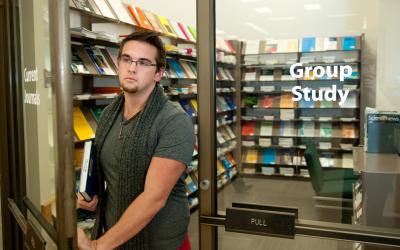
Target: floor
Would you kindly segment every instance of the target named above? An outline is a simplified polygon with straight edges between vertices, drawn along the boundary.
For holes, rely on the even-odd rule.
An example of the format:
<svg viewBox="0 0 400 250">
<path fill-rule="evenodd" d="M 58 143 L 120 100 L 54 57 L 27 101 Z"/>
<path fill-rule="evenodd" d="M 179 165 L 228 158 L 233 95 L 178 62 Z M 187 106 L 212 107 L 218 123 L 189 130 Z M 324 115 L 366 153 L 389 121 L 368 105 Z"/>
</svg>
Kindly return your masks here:
<svg viewBox="0 0 400 250">
<path fill-rule="evenodd" d="M 225 187 L 218 195 L 218 210 L 225 210 L 225 208 L 231 206 L 232 201 L 241 202 L 298 207 L 299 217 L 301 219 L 337 222 L 341 222 L 341 213 L 338 211 L 315 208 L 312 197 L 314 194 L 310 182 L 301 180 L 287 180 L 263 178 L 238 178 L 231 184 Z M 244 234 L 225 232 L 225 228 L 218 228 L 218 249 L 230 250 L 241 249 L 250 249 L 255 250 L 259 249 L 274 250 L 278 249 L 291 250 L 311 250 L 315 249 L 334 250 L 348 250 L 352 249 L 353 244 L 348 242 L 341 242 L 333 240 L 296 236 L 294 240 Z M 198 218 L 198 211 L 191 214 L 191 222 L 189 228 L 189 234 L 192 247 L 193 250 L 199 249 Z"/>
</svg>

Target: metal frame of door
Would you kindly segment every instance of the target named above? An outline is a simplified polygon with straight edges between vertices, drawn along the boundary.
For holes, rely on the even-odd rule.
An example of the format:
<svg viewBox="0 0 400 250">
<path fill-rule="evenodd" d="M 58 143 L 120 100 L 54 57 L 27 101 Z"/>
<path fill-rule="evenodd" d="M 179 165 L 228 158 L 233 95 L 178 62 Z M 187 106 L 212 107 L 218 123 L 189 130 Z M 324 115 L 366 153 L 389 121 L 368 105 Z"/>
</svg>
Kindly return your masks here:
<svg viewBox="0 0 400 250">
<path fill-rule="evenodd" d="M 216 144 L 215 133 L 216 129 L 215 106 L 215 25 L 216 20 L 215 15 L 215 0 L 197 0 L 197 31 L 198 89 L 199 114 L 198 118 L 199 144 L 199 221 L 200 249 L 209 250 L 213 250 L 218 248 L 217 235 L 217 227 L 225 227 L 229 224 L 225 215 L 219 215 L 217 211 L 217 186 L 214 166 L 216 162 Z M 298 219 L 296 218 L 293 224 L 293 236 L 298 235 L 331 239 L 387 245 L 396 246 L 400 246 L 400 230 L 369 227 L 357 227 L 350 225 Z M 240 230 L 244 233 L 268 235 L 252 231 Z M 253 205 L 260 208 L 260 205 Z M 273 208 L 278 210 L 281 208 Z"/>
<path fill-rule="evenodd" d="M 0 0 L 0 26 L 2 31 L 0 37 L 0 144 L 8 146 L 3 148 L 0 153 L 1 171 L 1 207 L 3 231 L 3 249 L 24 249 L 24 241 L 32 237 L 40 241 L 40 235 L 36 238 L 37 232 L 27 218 L 28 211 L 56 243 L 59 249 L 76 249 L 75 239 L 76 235 L 76 223 L 70 223 L 76 221 L 75 180 L 75 171 L 71 168 L 73 161 L 72 105 L 70 63 L 69 5 L 68 0 L 49 0 L 49 17 L 51 41 L 52 73 L 48 78 L 52 84 L 52 93 L 55 100 L 55 111 L 56 117 L 55 134 L 57 148 L 55 157 L 56 161 L 55 179 L 56 193 L 57 225 L 56 229 L 47 222 L 39 211 L 26 196 L 26 181 L 25 164 L 23 107 L 21 65 L 19 1 L 7 0 Z"/>
</svg>

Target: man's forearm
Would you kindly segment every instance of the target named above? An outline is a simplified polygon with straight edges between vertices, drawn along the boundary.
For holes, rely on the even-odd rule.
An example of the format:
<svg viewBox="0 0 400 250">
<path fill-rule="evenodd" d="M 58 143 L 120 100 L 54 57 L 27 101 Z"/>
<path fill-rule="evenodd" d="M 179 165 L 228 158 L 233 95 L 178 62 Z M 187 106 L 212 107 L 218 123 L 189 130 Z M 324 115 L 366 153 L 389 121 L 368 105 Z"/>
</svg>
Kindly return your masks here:
<svg viewBox="0 0 400 250">
<path fill-rule="evenodd" d="M 117 223 L 110 229 L 98 240 L 97 245 L 97 250 L 108 249 L 113 249 L 123 244 L 140 232 L 152 219 L 157 213 L 164 205 L 164 201 L 162 199 L 145 194 L 147 193 L 142 193 L 135 199 L 125 211 Z"/>
</svg>

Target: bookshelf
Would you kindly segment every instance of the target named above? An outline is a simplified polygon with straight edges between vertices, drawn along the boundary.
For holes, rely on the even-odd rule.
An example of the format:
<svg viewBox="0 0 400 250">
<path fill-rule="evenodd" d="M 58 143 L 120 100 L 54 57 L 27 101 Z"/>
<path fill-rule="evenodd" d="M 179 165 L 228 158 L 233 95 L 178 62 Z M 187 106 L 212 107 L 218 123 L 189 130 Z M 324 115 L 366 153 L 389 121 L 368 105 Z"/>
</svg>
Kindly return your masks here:
<svg viewBox="0 0 400 250">
<path fill-rule="evenodd" d="M 307 38 L 276 41 L 251 41 L 243 44 L 241 69 L 242 73 L 241 84 L 241 125 L 242 173 L 247 175 L 262 176 L 266 175 L 279 176 L 305 177 L 309 176 L 306 164 L 303 155 L 307 141 L 317 141 L 322 166 L 329 168 L 352 168 L 352 147 L 358 145 L 360 140 L 361 52 L 363 36 L 357 37 Z M 293 101 L 292 88 L 298 86 L 318 91 L 325 91 L 334 85 L 342 91 L 349 90 L 348 97 L 345 102 L 318 100 L 305 100 L 304 95 L 300 101 Z M 319 66 L 333 68 L 348 65 L 352 68 L 353 73 L 341 82 L 338 76 L 330 77 L 325 76 L 315 77 L 312 73 L 297 79 L 290 74 L 290 66 L 295 63 L 302 63 L 301 69 Z"/>
<path fill-rule="evenodd" d="M 79 107 L 90 128 L 94 132 L 97 126 L 97 120 L 103 108 L 120 92 L 116 66 L 116 59 L 121 38 L 117 34 L 128 34 L 136 30 L 149 30 L 138 23 L 144 20 L 136 20 L 124 4 L 124 10 L 128 15 L 130 20 L 120 18 L 121 13 L 117 13 L 109 4 L 113 17 L 101 15 L 92 8 L 77 7 L 74 1 L 70 1 L 71 28 L 73 99 L 74 107 Z M 230 183 L 237 174 L 237 156 L 236 151 L 238 142 L 237 131 L 241 131 L 236 121 L 241 108 L 238 108 L 237 88 L 240 84 L 240 69 L 235 61 L 241 56 L 236 47 L 239 43 L 217 39 L 216 59 L 217 85 L 217 114 L 218 159 L 216 169 L 219 190 Z M 197 77 L 196 38 L 195 29 L 180 23 L 175 23 L 186 27 L 178 32 L 172 21 L 163 18 L 163 22 L 167 22 L 176 35 L 170 32 L 166 33 L 165 26 L 160 19 L 156 26 L 162 30 L 152 30 L 160 35 L 166 47 L 167 57 L 167 65 L 166 72 L 160 83 L 171 100 L 181 106 L 192 119 L 197 135 Z M 198 204 L 198 143 L 191 162 L 187 169 L 187 174 L 185 181 L 187 194 L 191 210 L 195 209 Z M 75 138 L 75 170 L 79 175 L 81 161 L 82 149 L 85 141 L 93 139 L 93 135 L 86 138 Z M 89 57 L 92 52 L 100 56 L 105 63 L 101 65 L 103 72 L 98 69 L 98 65 Z M 146 15 L 156 15 L 132 6 Z M 115 32 L 115 35 L 102 32 L 103 30 Z M 74 124 L 74 129 L 81 124 Z M 185 28 L 188 34 L 183 34 Z"/>
</svg>

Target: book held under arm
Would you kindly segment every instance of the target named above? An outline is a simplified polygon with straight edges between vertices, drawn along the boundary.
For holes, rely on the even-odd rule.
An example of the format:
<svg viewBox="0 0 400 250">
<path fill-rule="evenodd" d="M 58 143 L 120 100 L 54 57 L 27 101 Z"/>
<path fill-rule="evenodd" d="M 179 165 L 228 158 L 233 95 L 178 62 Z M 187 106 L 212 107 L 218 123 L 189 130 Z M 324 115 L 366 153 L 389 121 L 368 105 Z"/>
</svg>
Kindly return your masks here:
<svg viewBox="0 0 400 250">
<path fill-rule="evenodd" d="M 86 141 L 84 145 L 84 152 L 81 171 L 80 180 L 79 191 L 86 201 L 90 202 L 92 199 L 95 194 L 96 196 L 97 190 L 97 184 L 96 177 L 93 164 L 94 162 L 94 145 L 91 139 L 90 141 Z"/>
</svg>

